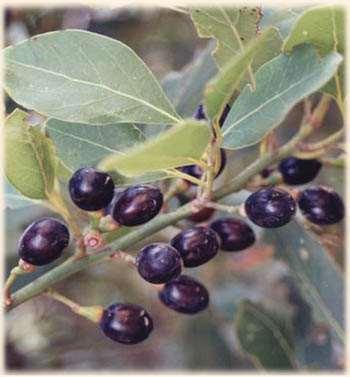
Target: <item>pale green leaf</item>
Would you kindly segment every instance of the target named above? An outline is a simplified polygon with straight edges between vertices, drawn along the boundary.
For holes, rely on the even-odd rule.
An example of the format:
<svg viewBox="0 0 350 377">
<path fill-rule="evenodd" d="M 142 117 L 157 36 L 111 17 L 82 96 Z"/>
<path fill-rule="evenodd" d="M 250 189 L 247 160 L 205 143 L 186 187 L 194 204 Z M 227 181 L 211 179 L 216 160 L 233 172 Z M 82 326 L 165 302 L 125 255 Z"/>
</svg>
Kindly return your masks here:
<svg viewBox="0 0 350 377">
<path fill-rule="evenodd" d="M 36 127 L 28 125 L 26 118 L 28 114 L 21 110 L 17 109 L 7 117 L 5 124 L 5 145 L 6 149 L 5 158 L 5 169 L 7 178 L 12 185 L 23 195 L 33 199 L 45 199 L 48 193 L 52 190 L 54 182 L 56 161 L 52 141 L 48 138 Z"/>
<path fill-rule="evenodd" d="M 212 119 L 216 116 L 221 114 L 226 104 L 230 102 L 230 100 L 242 79 L 248 67 L 254 60 L 258 56 L 263 52 L 270 48 L 271 44 L 278 42 L 280 46 L 282 42 L 276 29 L 274 28 L 269 28 L 257 38 L 251 41 L 245 48 L 243 52 L 233 57 L 223 68 L 207 85 L 205 93 L 205 102 L 206 110 L 210 118 Z"/>
<path fill-rule="evenodd" d="M 288 320 L 266 311 L 263 307 L 248 301 L 244 301 L 239 305 L 237 316 L 235 320 L 235 329 L 241 348 L 246 352 L 251 355 L 257 366 L 266 369 L 295 369 L 295 357 L 293 349 L 291 330 Z"/>
<path fill-rule="evenodd" d="M 5 73 L 5 89 L 16 102 L 29 109 L 33 109 L 47 116 L 66 121 L 98 125 L 135 122 L 149 124 L 175 123 L 179 118 L 154 76 L 138 56 L 127 46 L 116 40 L 90 32 L 75 30 L 66 30 L 41 34 L 4 50 Z"/>
<path fill-rule="evenodd" d="M 219 66 L 222 67 L 234 56 L 242 52 L 245 45 L 256 36 L 258 23 L 261 17 L 261 15 L 259 7 L 252 7 L 230 8 L 219 6 L 204 8 L 196 8 L 191 10 L 191 17 L 197 29 L 199 36 L 207 38 L 211 37 L 217 39 L 217 47 L 214 53 L 215 58 Z"/>
<path fill-rule="evenodd" d="M 303 43 L 310 43 L 314 45 L 322 56 L 332 51 L 336 51 L 344 55 L 345 43 L 345 14 L 344 9 L 338 6 L 320 6 L 308 10 L 298 18 L 290 35 L 284 43 L 284 51 L 290 51 L 296 46 Z M 339 79 L 340 83 L 338 88 L 335 80 L 332 80 L 323 90 L 337 97 L 343 97 L 344 85 L 344 67 L 339 68 Z"/>
<path fill-rule="evenodd" d="M 288 55 L 282 54 L 262 66 L 256 73 L 256 89 L 253 93 L 247 85 L 234 103 L 224 123 L 223 128 L 224 141 L 223 146 L 228 149 L 237 149 L 256 144 L 269 132 L 280 124 L 288 112 L 296 103 L 319 89 L 332 78 L 342 60 L 341 56 L 335 51 L 320 59 L 312 45 L 303 45 L 293 50 L 292 54 Z"/>
<path fill-rule="evenodd" d="M 46 129 L 56 145 L 58 155 L 63 162 L 69 169 L 74 171 L 81 167 L 94 166 L 102 159 L 111 153 L 122 154 L 122 151 L 140 142 L 144 141 L 144 137 L 139 130 L 132 124 L 113 124 L 103 127 L 75 123 L 65 122 L 51 118 L 46 122 Z"/>
<path fill-rule="evenodd" d="M 24 196 L 16 190 L 15 189 L 12 185 L 5 181 L 5 188 L 4 192 L 5 194 L 4 200 L 5 198 L 5 204 L 4 202 L 5 208 L 7 208 L 13 210 L 29 207 L 35 205 L 40 204 L 40 201 L 38 201 L 32 200 Z"/>
<path fill-rule="evenodd" d="M 104 170 L 115 170 L 119 173 L 126 176 L 136 176 L 144 173 L 186 165 L 193 163 L 193 159 L 199 159 L 202 155 L 210 139 L 211 133 L 208 125 L 204 122 L 195 121 L 190 119 L 181 122 L 157 137 L 131 149 L 127 150 L 125 155 L 114 154 L 103 160 L 99 166 Z"/>
</svg>

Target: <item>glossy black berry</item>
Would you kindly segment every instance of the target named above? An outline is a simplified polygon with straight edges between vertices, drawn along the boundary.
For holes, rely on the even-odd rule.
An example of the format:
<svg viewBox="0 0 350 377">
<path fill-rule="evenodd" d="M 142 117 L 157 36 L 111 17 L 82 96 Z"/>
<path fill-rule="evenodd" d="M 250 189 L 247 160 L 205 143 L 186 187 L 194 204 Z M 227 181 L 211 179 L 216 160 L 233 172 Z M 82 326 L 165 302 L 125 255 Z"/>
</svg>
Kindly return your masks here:
<svg viewBox="0 0 350 377">
<path fill-rule="evenodd" d="M 207 118 L 204 112 L 204 108 L 202 104 L 200 104 L 196 110 L 196 112 L 194 114 L 194 118 L 198 120 L 206 120 Z"/>
<path fill-rule="evenodd" d="M 181 274 L 181 257 L 178 251 L 173 247 L 164 243 L 155 243 L 146 246 L 141 249 L 137 257 L 136 262 L 139 274 L 147 281 L 154 284 L 160 284 L 165 283 Z"/>
<path fill-rule="evenodd" d="M 33 265 L 39 266 L 48 264 L 60 257 L 63 251 L 69 245 L 69 232 L 65 224 L 54 218 L 47 217 L 34 222 L 29 226 L 27 227 L 19 241 L 19 246 L 18 250 L 20 258 Z"/>
<path fill-rule="evenodd" d="M 296 211 L 296 204 L 292 196 L 287 192 L 281 189 L 273 188 L 268 188 L 264 189 L 261 189 L 248 197 L 245 203 L 245 210 L 249 219 L 261 227 L 266 228 L 275 228 L 280 227 L 288 223 L 292 218 Z"/>
<path fill-rule="evenodd" d="M 76 171 L 71 178 L 69 182 L 69 190 L 70 196 L 75 205 L 84 210 L 89 211 L 96 211 L 104 208 L 111 202 L 114 192 L 114 184 L 112 178 L 107 174 L 92 168 L 83 168 Z"/>
<path fill-rule="evenodd" d="M 334 224 L 340 221 L 344 218 L 345 210 L 342 198 L 333 190 L 320 186 L 315 186 L 308 188 L 301 193 L 298 199 L 298 205 L 303 214 L 309 221 L 318 225 L 327 225 Z"/>
<path fill-rule="evenodd" d="M 163 196 L 160 190 L 156 186 L 148 185 L 137 185 L 128 188 L 120 195 L 114 207 L 112 216 L 119 224 L 127 226 L 136 226 L 147 222 L 158 214 L 163 204 Z"/>
<path fill-rule="evenodd" d="M 182 172 L 199 179 L 202 177 L 203 171 L 201 167 L 197 165 L 189 165 L 181 168 Z M 226 165 L 226 155 L 225 151 L 222 149 L 220 150 L 221 154 L 221 164 L 219 170 L 216 175 L 217 178 L 222 172 Z"/>
<path fill-rule="evenodd" d="M 194 314 L 206 309 L 209 303 L 209 294 L 206 288 L 197 280 L 191 277 L 184 275 L 180 275 L 179 277 L 165 284 L 165 285 L 159 293 L 159 297 L 162 303 L 175 311 L 187 314 Z"/>
<path fill-rule="evenodd" d="M 321 162 L 316 159 L 301 159 L 293 157 L 289 157 L 281 161 L 278 168 L 283 178 L 284 182 L 290 185 L 298 185 L 307 183 L 312 181 L 316 177 L 322 166 Z"/>
<path fill-rule="evenodd" d="M 220 241 L 220 246 L 221 250 L 226 251 L 240 251 L 249 247 L 254 244 L 255 240 L 254 232 L 250 226 L 245 222 L 239 219 L 235 218 L 226 218 L 218 219 L 211 223 L 210 228 L 216 232 L 219 237 Z"/>
<path fill-rule="evenodd" d="M 181 254 L 185 267 L 196 267 L 205 263 L 214 258 L 218 251 L 219 247 L 218 239 L 216 233 L 210 229 L 201 226 L 197 226 L 185 230 L 176 235 L 170 242 L 173 247 Z"/>
<path fill-rule="evenodd" d="M 136 344 L 146 339 L 153 329 L 153 322 L 151 317 L 147 311 L 139 305 L 124 303 L 125 304 L 117 303 L 111 305 L 104 310 L 102 318 L 100 322 L 100 328 L 106 336 L 117 342 L 125 344 Z"/>
</svg>

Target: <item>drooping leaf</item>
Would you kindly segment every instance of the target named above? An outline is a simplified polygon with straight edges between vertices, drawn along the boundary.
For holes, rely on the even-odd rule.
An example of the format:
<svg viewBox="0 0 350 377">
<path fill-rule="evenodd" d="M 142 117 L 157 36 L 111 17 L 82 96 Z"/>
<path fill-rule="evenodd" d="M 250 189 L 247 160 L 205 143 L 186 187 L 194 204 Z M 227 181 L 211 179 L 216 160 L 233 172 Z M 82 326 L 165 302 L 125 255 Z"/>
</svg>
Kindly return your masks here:
<svg viewBox="0 0 350 377">
<path fill-rule="evenodd" d="M 242 301 L 238 309 L 237 315 L 235 319 L 235 329 L 241 348 L 246 352 L 251 355 L 253 359 L 257 364 L 265 369 L 274 369 L 283 370 L 295 368 L 295 364 L 293 348 L 289 325 L 287 320 L 268 312 L 262 307 L 249 301 Z"/>
<path fill-rule="evenodd" d="M 319 89 L 332 78 L 342 60 L 341 56 L 337 53 L 333 52 L 320 59 L 312 45 L 302 45 L 293 50 L 292 54 L 288 55 L 282 54 L 262 66 L 256 73 L 256 89 L 253 93 L 247 85 L 234 103 L 224 123 L 223 128 L 224 141 L 223 146 L 228 149 L 237 149 L 256 144 L 269 132 L 280 124 L 288 112 L 296 103 Z"/>
<path fill-rule="evenodd" d="M 196 8 L 191 10 L 191 17 L 197 29 L 199 36 L 206 38 L 215 38 L 217 41 L 217 47 L 214 53 L 214 56 L 219 66 L 222 67 L 234 56 L 242 52 L 245 44 L 255 37 L 257 32 L 258 23 L 261 17 L 260 11 L 259 7 L 254 7 L 230 8 L 219 6 L 204 8 Z"/>
<path fill-rule="evenodd" d="M 114 170 L 126 176 L 135 176 L 154 171 L 192 164 L 194 159 L 199 159 L 202 155 L 210 139 L 211 132 L 208 126 L 205 122 L 201 122 L 189 119 L 181 122 L 168 131 L 163 133 L 158 137 L 148 141 L 134 148 L 127 150 L 125 155 L 112 155 L 106 158 L 101 162 L 100 167 L 105 170 Z"/>
<path fill-rule="evenodd" d="M 47 194 L 52 190 L 54 182 L 56 161 L 52 141 L 47 137 L 36 127 L 30 126 L 26 121 L 27 113 L 21 110 L 17 109 L 8 116 L 5 123 L 5 145 L 6 149 L 5 158 L 5 169 L 7 178 L 12 185 L 23 195 L 33 199 L 43 199 L 47 198 Z"/>
<path fill-rule="evenodd" d="M 279 43 L 280 46 L 282 42 L 276 28 L 269 28 L 257 38 L 253 40 L 245 47 L 244 51 L 234 56 L 222 69 L 207 85 L 205 93 L 205 103 L 207 112 L 210 118 L 212 119 L 219 114 L 221 114 L 223 109 L 227 103 L 230 103 L 230 100 L 243 77 L 248 67 L 254 60 L 258 56 L 270 48 L 271 44 Z"/>
<path fill-rule="evenodd" d="M 75 123 L 65 122 L 51 118 L 46 122 L 46 127 L 57 148 L 58 155 L 65 165 L 73 171 L 85 166 L 94 166 L 103 158 L 112 153 L 122 154 L 122 151 L 140 142 L 144 141 L 144 137 L 140 131 L 132 124 L 115 124 L 102 127 Z"/>
<path fill-rule="evenodd" d="M 153 75 L 139 57 L 127 46 L 116 40 L 89 32 L 77 30 L 66 30 L 47 33 L 36 36 L 17 45 L 6 48 L 4 52 L 5 72 L 5 89 L 16 102 L 29 109 L 33 109 L 50 117 L 65 121 L 99 125 L 115 123 L 129 123 L 136 122 L 148 124 L 175 123 L 179 118 L 160 86 Z"/>
<path fill-rule="evenodd" d="M 284 44 L 284 51 L 290 51 L 296 46 L 303 43 L 310 43 L 314 45 L 322 56 L 327 54 L 332 51 L 336 51 L 344 55 L 345 39 L 345 14 L 344 9 L 338 6 L 319 6 L 308 10 L 298 18 L 290 35 L 286 40 Z M 338 73 L 340 82 L 338 90 L 335 79 L 328 83 L 323 90 L 337 97 L 337 91 L 340 90 L 341 97 L 343 97 L 344 87 L 344 69 L 342 65 Z"/>
<path fill-rule="evenodd" d="M 344 281 L 340 271 L 331 258 L 320 244 L 306 232 L 302 226 L 293 221 L 285 226 L 274 230 L 265 232 L 265 239 L 274 246 L 278 257 L 285 261 L 288 265 L 305 299 L 312 306 L 315 319 L 325 323 L 331 328 L 340 341 L 344 340 L 343 325 L 344 327 Z"/>
<path fill-rule="evenodd" d="M 15 189 L 12 185 L 5 181 L 5 195 L 4 200 L 5 198 L 4 208 L 12 209 L 14 210 L 29 207 L 38 204 L 40 204 L 40 201 L 38 201 L 32 200 L 24 196 L 16 190 Z"/>
</svg>

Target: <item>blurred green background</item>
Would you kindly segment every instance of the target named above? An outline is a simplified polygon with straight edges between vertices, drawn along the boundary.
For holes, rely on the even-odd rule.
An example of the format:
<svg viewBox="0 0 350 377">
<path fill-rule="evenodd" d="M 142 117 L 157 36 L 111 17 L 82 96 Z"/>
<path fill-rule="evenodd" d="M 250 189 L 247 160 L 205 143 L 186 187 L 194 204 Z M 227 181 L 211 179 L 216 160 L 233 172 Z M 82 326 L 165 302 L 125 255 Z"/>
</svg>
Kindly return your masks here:
<svg viewBox="0 0 350 377">
<path fill-rule="evenodd" d="M 156 290 L 140 278 L 136 272 L 117 262 L 98 265 L 76 274 L 57 286 L 57 290 L 84 305 L 102 304 L 107 305 L 116 301 L 134 302 L 143 305 L 153 316 L 155 328 L 149 340 L 134 346 L 126 346 L 115 343 L 104 337 L 96 326 L 72 313 L 62 305 L 44 297 L 38 297 L 24 304 L 7 314 L 6 331 L 6 365 L 8 369 L 29 371 L 53 369 L 74 371 L 95 370 L 249 370 L 254 368 L 252 361 L 240 351 L 234 331 L 233 321 L 237 307 L 241 299 L 246 298 L 263 304 L 274 310 L 283 309 L 295 317 L 295 308 L 290 302 L 290 294 L 296 290 L 288 273 L 288 268 L 282 261 L 273 259 L 274 247 L 266 243 L 257 228 L 259 241 L 254 247 L 236 255 L 222 253 L 210 263 L 196 269 L 186 270 L 187 274 L 197 276 L 209 289 L 211 296 L 210 309 L 195 316 L 182 315 L 164 308 L 158 300 Z M 160 81 L 170 72 L 181 70 L 207 45 L 208 41 L 198 38 L 194 27 L 188 15 L 173 10 L 157 8 L 128 8 L 98 9 L 73 7 L 65 9 L 7 9 L 5 15 L 5 37 L 7 45 L 16 43 L 31 36 L 49 31 L 70 28 L 80 28 L 115 38 L 129 45 L 147 64 Z M 6 265 L 8 270 L 17 264 L 16 243 L 24 229 L 35 219 L 49 213 L 41 207 L 34 206 L 22 210 L 6 210 Z M 255 158 L 257 151 L 253 146 L 234 156 L 230 154 L 228 166 L 218 185 L 233 176 L 242 169 L 242 163 L 246 164 Z M 343 189 L 342 173 L 336 168 L 324 168 L 317 182 L 331 184 L 341 193 Z M 302 108 L 297 106 L 286 119 L 280 138 L 285 139 L 297 128 Z M 327 352 L 327 366 L 334 369 L 342 366 L 343 349 L 333 340 L 331 352 Z M 340 126 L 340 116 L 333 105 L 323 132 L 327 134 Z M 342 269 L 343 262 L 341 236 L 339 242 L 327 249 Z M 19 279 L 13 289 L 17 289 L 53 266 L 41 268 L 33 275 Z M 179 228 L 171 227 L 151 240 L 167 240 L 178 232 Z M 310 321 L 307 313 L 299 317 L 294 326 L 300 330 Z M 247 195 L 246 191 L 227 200 L 232 202 L 244 200 Z M 16 104 L 7 97 L 6 102 L 6 112 L 12 111 Z M 328 339 L 320 346 L 329 347 Z M 339 226 L 335 231 L 342 235 L 342 230 Z M 134 246 L 132 251 L 136 252 L 141 245 Z M 188 226 L 188 222 L 184 221 L 179 225 Z M 319 356 L 321 351 L 313 350 Z"/>
</svg>

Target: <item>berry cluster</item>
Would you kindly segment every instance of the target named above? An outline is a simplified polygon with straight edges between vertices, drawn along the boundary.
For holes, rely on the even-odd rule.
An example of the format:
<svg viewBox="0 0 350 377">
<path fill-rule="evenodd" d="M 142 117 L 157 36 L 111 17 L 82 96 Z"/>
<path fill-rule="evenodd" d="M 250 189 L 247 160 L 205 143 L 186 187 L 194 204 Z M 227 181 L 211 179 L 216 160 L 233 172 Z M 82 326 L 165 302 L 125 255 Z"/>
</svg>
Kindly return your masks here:
<svg viewBox="0 0 350 377">
<path fill-rule="evenodd" d="M 159 299 L 166 307 L 180 313 L 195 314 L 207 308 L 209 304 L 209 293 L 205 286 L 199 281 L 183 273 L 184 268 L 194 268 L 209 262 L 217 255 L 219 250 L 226 252 L 239 252 L 252 246 L 256 240 L 254 230 L 244 221 L 234 217 L 221 217 L 204 226 L 203 222 L 209 220 L 215 209 L 203 207 L 188 219 L 203 225 L 192 226 L 182 231 L 167 243 L 153 243 L 145 246 L 138 253 L 135 262 L 140 277 L 151 284 L 162 284 L 159 291 Z M 90 167 L 80 169 L 74 173 L 69 182 L 69 191 L 72 202 L 79 208 L 85 211 L 100 211 L 105 216 L 110 216 L 117 225 L 130 227 L 145 224 L 159 213 L 163 205 L 163 195 L 157 186 L 147 184 L 137 185 L 126 188 L 116 187 L 110 175 Z M 251 194 L 244 203 L 245 213 L 249 220 L 262 228 L 276 228 L 287 224 L 295 216 L 297 205 L 308 221 L 320 225 L 329 225 L 340 221 L 344 216 L 344 206 L 341 198 L 333 190 L 320 186 L 315 186 L 303 190 L 293 197 L 288 191 L 275 187 L 262 188 Z M 26 229 L 19 242 L 19 255 L 22 260 L 32 265 L 39 266 L 50 263 L 61 256 L 63 251 L 68 245 L 70 236 L 66 225 L 53 218 L 43 218 L 33 223 Z M 124 344 L 135 344 L 147 338 L 153 329 L 153 322 L 149 313 L 143 308 L 137 305 L 128 303 L 115 303 L 104 310 L 100 320 L 100 328 L 107 337 Z M 316 160 L 301 160 L 290 156 L 279 163 L 278 169 L 285 183 L 291 185 L 305 184 L 314 179 L 321 168 L 321 163 Z M 197 164 L 180 168 L 184 173 L 200 179 L 204 171 Z M 221 149 L 221 165 L 217 177 L 224 169 L 226 162 L 225 152 Z M 205 119 L 204 108 L 200 106 L 194 116 L 198 119 Z M 227 106 L 219 122 L 222 125 L 229 110 Z M 272 171 L 266 168 L 262 175 L 267 179 Z M 180 202 L 186 200 L 186 196 L 177 193 Z"/>
</svg>

